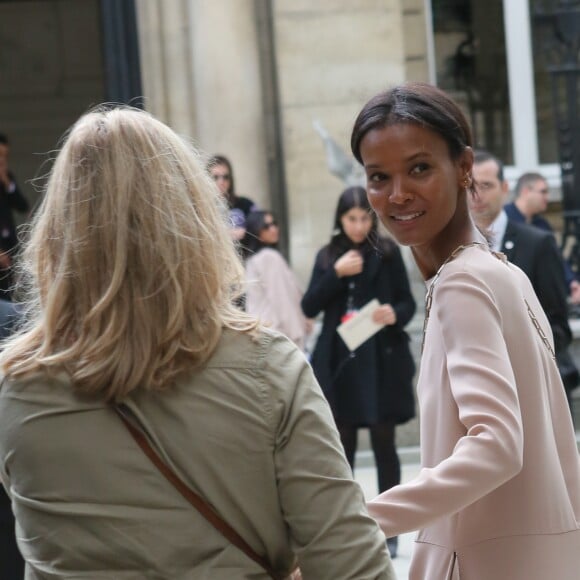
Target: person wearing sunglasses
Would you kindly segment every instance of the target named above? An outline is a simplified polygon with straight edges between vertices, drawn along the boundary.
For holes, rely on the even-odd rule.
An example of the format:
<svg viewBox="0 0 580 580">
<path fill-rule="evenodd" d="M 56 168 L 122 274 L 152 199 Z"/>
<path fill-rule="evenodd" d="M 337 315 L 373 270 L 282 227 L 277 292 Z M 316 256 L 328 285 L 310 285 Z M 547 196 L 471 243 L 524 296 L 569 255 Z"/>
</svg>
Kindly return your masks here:
<svg viewBox="0 0 580 580">
<path fill-rule="evenodd" d="M 213 155 L 207 164 L 207 169 L 217 186 L 220 193 L 224 196 L 229 208 L 231 225 L 231 231 L 233 239 L 239 241 L 244 237 L 247 216 L 258 207 L 253 200 L 236 194 L 234 177 L 232 165 L 228 158 L 222 155 Z"/>
<path fill-rule="evenodd" d="M 300 303 L 303 293 L 295 275 L 282 255 L 277 248 L 280 236 L 279 227 L 272 213 L 265 211 L 255 211 L 249 214 L 246 223 L 246 235 L 242 243 L 246 259 L 246 311 L 259 319 L 270 327 L 284 334 L 304 350 L 306 338 L 310 330 L 309 322 L 302 313 Z"/>
</svg>

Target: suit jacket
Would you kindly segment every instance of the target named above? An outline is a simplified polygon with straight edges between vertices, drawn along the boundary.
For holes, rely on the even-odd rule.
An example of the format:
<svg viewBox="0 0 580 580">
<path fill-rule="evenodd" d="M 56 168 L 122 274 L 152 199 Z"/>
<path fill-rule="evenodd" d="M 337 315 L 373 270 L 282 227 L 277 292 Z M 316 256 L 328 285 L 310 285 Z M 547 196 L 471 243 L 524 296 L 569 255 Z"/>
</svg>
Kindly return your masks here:
<svg viewBox="0 0 580 580">
<path fill-rule="evenodd" d="M 409 483 L 393 487 L 369 504 L 369 510 L 388 537 L 420 528 L 408 580 L 547 580 L 577 580 L 580 562 L 580 462 L 570 413 L 554 359 L 529 316 L 526 301 L 551 344 L 548 322 L 526 275 L 514 265 L 496 258 L 485 246 L 467 248 L 443 268 L 432 293 L 433 300 L 428 320 L 417 388 L 420 410 L 422 468 L 417 477 Z"/>
<path fill-rule="evenodd" d="M 513 222 L 525 225 L 526 223 L 526 216 L 520 212 L 514 201 L 505 205 L 504 208 L 509 220 Z M 553 228 L 547 220 L 539 214 L 534 215 L 529 223 L 533 226 L 548 232 L 553 233 Z"/>
<path fill-rule="evenodd" d="M 549 233 L 554 234 L 554 231 L 551 225 L 545 218 L 538 214 L 533 216 L 530 222 L 527 222 L 525 217 L 517 207 L 514 202 L 513 202 L 504 206 L 504 210 L 510 222 L 525 225 L 529 224 L 529 225 Z M 569 262 L 562 258 L 566 285 L 568 287 L 573 280 L 576 280 L 576 276 L 573 271 Z M 560 255 L 562 257 L 561 252 Z"/>
<path fill-rule="evenodd" d="M 567 293 L 562 258 L 552 234 L 527 225 L 508 220 L 501 250 L 506 256 L 508 260 L 523 270 L 530 280 L 542 307 L 548 318 L 554 337 L 556 352 L 566 351 L 572 339 L 571 331 L 568 320 Z"/>
<path fill-rule="evenodd" d="M 379 527 L 367 514 L 362 491 L 352 477 L 328 405 L 303 354 L 288 339 L 266 329 L 253 334 L 225 331 L 212 357 L 203 368 L 185 377 L 172 389 L 155 393 L 144 389 L 133 393 L 127 402 L 161 454 L 186 483 L 204 497 L 237 532 L 281 573 L 288 573 L 297 553 L 305 580 L 362 579 L 391 580 L 395 577 Z M 185 501 L 137 446 L 115 413 L 99 398 L 78 394 L 65 374 L 54 376 L 39 374 L 18 380 L 3 380 L 0 389 L 0 476 L 11 498 L 18 525 L 18 543 L 27 562 L 27 580 L 79 578 L 129 580 L 148 578 L 228 580 L 242 578 L 265 580 L 269 575 L 226 539 Z"/>
</svg>

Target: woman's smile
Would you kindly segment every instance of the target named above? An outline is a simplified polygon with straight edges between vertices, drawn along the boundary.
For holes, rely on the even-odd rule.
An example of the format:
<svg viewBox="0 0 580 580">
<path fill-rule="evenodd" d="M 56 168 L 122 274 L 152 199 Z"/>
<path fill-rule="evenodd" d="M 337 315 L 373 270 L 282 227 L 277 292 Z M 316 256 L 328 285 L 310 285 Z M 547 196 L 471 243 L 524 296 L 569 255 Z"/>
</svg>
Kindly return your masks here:
<svg viewBox="0 0 580 580">
<path fill-rule="evenodd" d="M 425 210 L 420 212 L 416 212 L 405 214 L 391 214 L 391 219 L 397 222 L 409 222 L 414 221 L 418 218 L 426 214 Z"/>
</svg>

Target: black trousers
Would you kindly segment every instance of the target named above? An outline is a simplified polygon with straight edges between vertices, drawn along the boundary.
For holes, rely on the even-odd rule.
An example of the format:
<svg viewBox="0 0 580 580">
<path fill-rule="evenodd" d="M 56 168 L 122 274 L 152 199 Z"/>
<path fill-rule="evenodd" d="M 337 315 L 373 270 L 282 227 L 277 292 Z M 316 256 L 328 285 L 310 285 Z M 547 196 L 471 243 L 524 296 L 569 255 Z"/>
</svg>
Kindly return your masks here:
<svg viewBox="0 0 580 580">
<path fill-rule="evenodd" d="M 3 487 L 0 484 L 0 579 L 5 580 L 22 580 L 24 577 L 24 562 L 17 547 L 15 536 L 15 523 L 11 508 L 10 501 Z"/>
<path fill-rule="evenodd" d="M 396 450 L 395 435 L 395 429 L 396 425 L 394 421 L 389 421 L 376 424 L 369 427 L 372 448 L 374 455 L 378 478 L 378 487 L 379 493 L 383 492 L 400 483 L 401 477 L 400 461 Z M 353 470 L 357 442 L 358 427 L 338 423 L 338 429 L 347 460 Z"/>
</svg>

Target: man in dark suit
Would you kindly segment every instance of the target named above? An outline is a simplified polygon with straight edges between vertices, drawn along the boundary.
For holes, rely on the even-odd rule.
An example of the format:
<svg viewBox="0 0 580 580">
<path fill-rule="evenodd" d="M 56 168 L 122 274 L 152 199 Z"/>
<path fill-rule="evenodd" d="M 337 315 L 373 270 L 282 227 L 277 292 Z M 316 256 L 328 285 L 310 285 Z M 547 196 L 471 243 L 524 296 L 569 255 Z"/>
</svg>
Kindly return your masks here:
<svg viewBox="0 0 580 580">
<path fill-rule="evenodd" d="M 556 353 L 561 372 L 563 367 L 562 361 L 566 359 L 575 369 L 573 361 L 569 358 L 568 349 L 572 339 L 568 318 L 567 293 L 563 261 L 553 235 L 549 232 L 510 220 L 503 208 L 509 187 L 503 176 L 503 165 L 499 159 L 486 151 L 475 151 L 473 173 L 477 195 L 470 199 L 470 211 L 477 225 L 492 236 L 492 248 L 505 254 L 509 261 L 516 265 L 526 273 L 547 316 L 553 333 Z M 564 380 L 569 402 L 571 390 L 578 385 Z"/>
<path fill-rule="evenodd" d="M 504 209 L 510 221 L 528 224 L 554 234 L 554 230 L 548 220 L 541 215 L 547 210 L 548 205 L 549 189 L 548 182 L 541 174 L 534 172 L 526 172 L 519 177 L 514 187 L 515 200 L 505 205 Z M 580 282 L 568 261 L 564 259 L 563 261 L 568 292 L 573 303 L 580 304 Z"/>
</svg>

